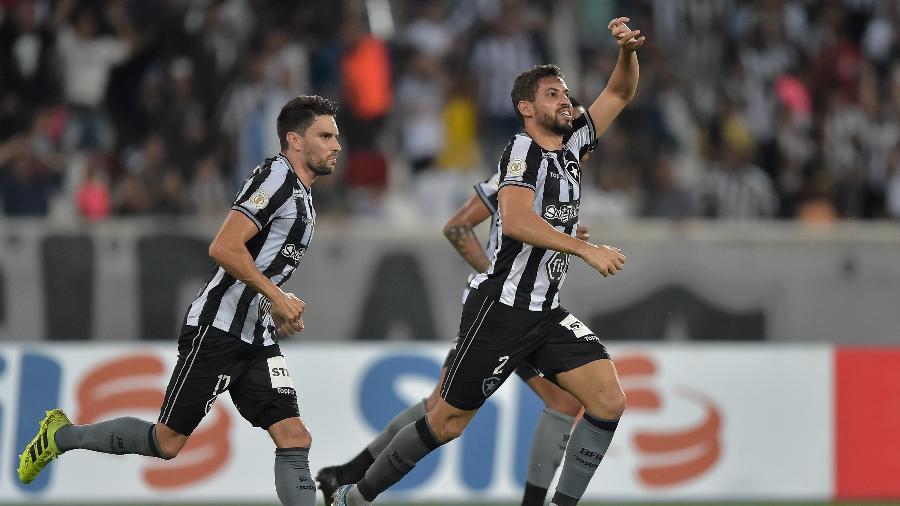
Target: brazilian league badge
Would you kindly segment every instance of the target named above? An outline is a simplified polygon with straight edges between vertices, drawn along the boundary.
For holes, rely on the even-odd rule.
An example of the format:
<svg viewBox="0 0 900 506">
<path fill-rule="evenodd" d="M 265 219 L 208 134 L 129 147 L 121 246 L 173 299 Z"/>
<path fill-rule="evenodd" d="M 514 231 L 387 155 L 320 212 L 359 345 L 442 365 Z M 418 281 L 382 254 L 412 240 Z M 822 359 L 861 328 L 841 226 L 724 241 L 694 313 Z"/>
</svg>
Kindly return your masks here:
<svg viewBox="0 0 900 506">
<path fill-rule="evenodd" d="M 249 200 L 252 205 L 258 209 L 263 209 L 267 205 L 269 201 L 269 197 L 266 193 L 261 190 L 257 190 L 256 192 L 252 194 Z"/>
</svg>

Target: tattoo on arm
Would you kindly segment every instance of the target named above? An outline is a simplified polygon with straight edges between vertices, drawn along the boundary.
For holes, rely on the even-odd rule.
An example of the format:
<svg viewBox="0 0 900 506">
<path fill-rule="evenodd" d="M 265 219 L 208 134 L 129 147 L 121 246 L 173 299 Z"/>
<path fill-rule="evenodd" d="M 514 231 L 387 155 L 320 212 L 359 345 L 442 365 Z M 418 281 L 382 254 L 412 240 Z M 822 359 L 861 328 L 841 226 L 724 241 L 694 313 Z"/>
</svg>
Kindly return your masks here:
<svg viewBox="0 0 900 506">
<path fill-rule="evenodd" d="M 477 236 L 470 225 L 463 224 L 449 226 L 446 230 L 446 236 L 466 262 L 468 263 L 479 272 L 484 272 L 490 267 L 490 262 L 480 245 Z"/>
</svg>

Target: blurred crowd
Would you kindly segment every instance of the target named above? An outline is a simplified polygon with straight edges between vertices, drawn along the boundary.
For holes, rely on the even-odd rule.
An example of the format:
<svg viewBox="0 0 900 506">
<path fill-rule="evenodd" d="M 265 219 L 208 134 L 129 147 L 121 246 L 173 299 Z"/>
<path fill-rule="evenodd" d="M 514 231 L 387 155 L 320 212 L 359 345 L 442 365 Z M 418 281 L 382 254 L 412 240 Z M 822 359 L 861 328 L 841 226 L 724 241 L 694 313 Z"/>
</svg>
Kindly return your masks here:
<svg viewBox="0 0 900 506">
<path fill-rule="evenodd" d="M 223 214 L 241 180 L 261 160 L 279 150 L 273 121 L 280 107 L 294 95 L 315 93 L 337 99 L 343 106 L 338 120 L 344 149 L 338 174 L 316 184 L 319 213 L 377 215 L 400 209 L 439 216 L 469 193 L 470 184 L 489 175 L 507 138 L 521 128 L 508 98 L 514 76 L 536 63 L 554 62 L 563 67 L 572 95 L 588 106 L 602 89 L 614 65 L 617 49 L 606 28 L 608 20 L 623 14 L 648 37 L 640 53 L 641 77 L 637 98 L 602 139 L 586 165 L 582 213 L 597 217 L 713 218 L 736 219 L 776 218 L 827 221 L 843 218 L 898 219 L 900 211 L 900 0 L 608 0 L 154 0 L 0 0 L 0 206 L 8 216 L 76 216 L 95 221 L 111 216 Z"/>
</svg>

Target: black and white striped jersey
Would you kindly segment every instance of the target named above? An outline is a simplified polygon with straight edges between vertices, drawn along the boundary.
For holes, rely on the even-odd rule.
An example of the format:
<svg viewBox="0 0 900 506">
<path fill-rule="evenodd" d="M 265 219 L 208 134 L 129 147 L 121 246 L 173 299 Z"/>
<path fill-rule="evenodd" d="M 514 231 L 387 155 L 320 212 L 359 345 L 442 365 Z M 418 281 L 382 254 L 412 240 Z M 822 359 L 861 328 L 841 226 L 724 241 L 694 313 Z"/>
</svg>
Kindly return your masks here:
<svg viewBox="0 0 900 506">
<path fill-rule="evenodd" d="M 491 222 L 488 240 L 485 246 L 485 253 L 489 260 L 493 261 L 496 251 L 498 236 L 498 202 L 499 180 L 499 174 L 495 174 L 488 179 L 475 185 L 475 191 L 491 214 Z"/>
<path fill-rule="evenodd" d="M 288 280 L 309 246 L 314 232 L 316 216 L 310 191 L 299 179 L 285 156 L 281 154 L 266 160 L 254 170 L 244 183 L 231 209 L 247 216 L 260 230 L 245 245 L 254 259 L 257 268 L 275 284 L 280 286 Z M 248 286 L 227 273 L 222 267 L 217 267 L 204 288 L 189 307 L 185 322 L 190 326 L 210 325 L 240 338 L 246 342 L 267 345 L 275 344 L 277 338 L 270 312 L 270 301 Z"/>
<path fill-rule="evenodd" d="M 561 232 L 575 236 L 580 207 L 581 157 L 596 145 L 595 129 L 589 114 L 585 113 L 573 121 L 573 131 L 564 138 L 564 148 L 557 151 L 544 150 L 525 133 L 515 135 L 505 149 L 498 164 L 499 189 L 509 185 L 521 186 L 535 190 L 533 211 Z M 536 311 L 550 310 L 560 305 L 558 292 L 564 281 L 569 263 L 568 254 L 534 247 L 503 235 L 502 216 L 498 209 L 497 215 L 500 241 L 488 272 L 476 276 L 471 282 L 471 286 L 509 306 Z"/>
<path fill-rule="evenodd" d="M 499 174 L 495 174 L 488 179 L 475 185 L 474 188 L 478 196 L 490 213 L 491 219 L 489 234 L 484 251 L 489 261 L 493 262 L 498 238 L 498 206 Z M 469 276 L 464 290 L 462 296 L 462 303 L 465 303 L 470 291 L 470 283 L 479 272 L 472 272 Z"/>
</svg>

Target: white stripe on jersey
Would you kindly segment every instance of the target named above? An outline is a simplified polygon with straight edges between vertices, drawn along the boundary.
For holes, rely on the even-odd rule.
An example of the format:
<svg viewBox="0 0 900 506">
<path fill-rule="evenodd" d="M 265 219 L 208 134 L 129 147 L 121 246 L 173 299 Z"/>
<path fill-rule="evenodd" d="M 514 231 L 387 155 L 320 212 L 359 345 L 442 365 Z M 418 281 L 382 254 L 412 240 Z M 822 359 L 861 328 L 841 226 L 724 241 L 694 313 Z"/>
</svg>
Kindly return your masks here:
<svg viewBox="0 0 900 506">
<path fill-rule="evenodd" d="M 311 195 L 296 175 L 287 158 L 280 154 L 257 167 L 243 185 L 231 209 L 242 213 L 254 222 L 260 230 L 247 244 L 257 269 L 279 286 L 287 280 L 296 268 L 313 236 L 315 216 Z M 212 278 L 188 309 L 186 324 L 195 326 L 208 325 L 240 337 L 245 342 L 269 345 L 277 342 L 268 308 L 259 309 L 265 299 L 244 283 L 227 274 L 223 268 L 218 267 Z"/>
<path fill-rule="evenodd" d="M 498 165 L 500 187 L 511 185 L 529 187 L 535 191 L 533 212 L 547 221 L 557 230 L 574 236 L 580 204 L 580 157 L 595 146 L 595 128 L 589 114 L 585 113 L 575 120 L 575 130 L 564 139 L 564 149 L 556 151 L 545 151 L 526 134 L 518 134 L 505 149 Z M 500 237 L 497 251 L 487 272 L 478 275 L 470 283 L 471 288 L 480 288 L 488 296 L 495 297 L 506 305 L 534 311 L 540 311 L 555 308 L 559 303 L 559 289 L 565 279 L 569 259 L 553 251 L 542 252 L 525 243 L 504 236 L 502 215 L 498 220 Z M 533 255 L 535 261 L 529 262 Z"/>
</svg>

